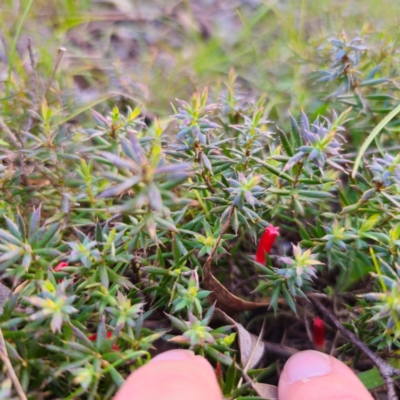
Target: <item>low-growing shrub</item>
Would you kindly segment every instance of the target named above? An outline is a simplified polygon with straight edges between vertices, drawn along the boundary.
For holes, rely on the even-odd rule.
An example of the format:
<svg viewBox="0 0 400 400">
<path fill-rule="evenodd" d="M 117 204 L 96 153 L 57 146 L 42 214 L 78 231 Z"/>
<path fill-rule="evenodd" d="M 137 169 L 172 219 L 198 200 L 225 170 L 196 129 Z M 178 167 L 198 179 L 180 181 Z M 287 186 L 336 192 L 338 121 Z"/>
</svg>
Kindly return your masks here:
<svg viewBox="0 0 400 400">
<path fill-rule="evenodd" d="M 30 399 L 79 398 L 110 399 L 129 373 L 149 361 L 154 343 L 161 339 L 189 347 L 228 368 L 238 358 L 233 326 L 211 323 L 215 307 L 232 315 L 242 310 L 241 321 L 251 321 L 261 303 L 271 307 L 258 309 L 273 318 L 281 313 L 298 322 L 309 318 L 308 293 L 320 293 L 344 303 L 344 324 L 374 351 L 395 351 L 400 347 L 399 266 L 400 223 L 400 158 L 397 146 L 399 121 L 396 117 L 395 69 L 366 56 L 359 39 L 351 40 L 344 36 L 327 43 L 333 54 L 324 48 L 319 56 L 331 54 L 323 71 L 311 78 L 322 111 L 292 110 L 278 119 L 287 123 L 275 125 L 265 108 L 268 98 L 252 99 L 239 96 L 233 70 L 227 88 L 209 94 L 207 89 L 194 94 L 189 101 L 174 101 L 172 117 L 145 122 L 142 107 L 116 107 L 105 113 L 93 110 L 90 122 L 81 123 L 55 102 L 50 106 L 44 96 L 39 109 L 31 102 L 28 113 L 8 108 L 1 120 L 0 216 L 0 270 L 4 281 L 13 293 L 3 305 L 0 323 L 6 351 L 23 390 Z M 339 340 L 339 354 L 354 354 L 354 343 Z M 239 308 L 224 306 L 224 295 L 243 300 Z M 377 147 L 359 147 L 371 131 Z M 225 285 L 226 291 L 215 292 L 208 282 L 213 279 Z M 8 381 L 4 382 L 2 398 L 11 398 Z M 382 119 L 382 114 L 388 116 L 379 130 L 372 131 Z M 209 278 L 203 280 L 206 263 Z"/>
</svg>

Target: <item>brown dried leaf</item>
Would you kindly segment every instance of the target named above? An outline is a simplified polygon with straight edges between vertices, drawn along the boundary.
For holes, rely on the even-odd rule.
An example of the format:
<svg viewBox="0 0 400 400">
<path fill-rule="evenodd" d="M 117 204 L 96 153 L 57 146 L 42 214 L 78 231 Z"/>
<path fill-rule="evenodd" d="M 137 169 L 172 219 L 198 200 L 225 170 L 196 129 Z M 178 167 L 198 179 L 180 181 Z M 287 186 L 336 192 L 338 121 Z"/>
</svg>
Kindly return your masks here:
<svg viewBox="0 0 400 400">
<path fill-rule="evenodd" d="M 257 395 L 265 399 L 272 400 L 278 400 L 277 386 L 273 385 L 265 384 L 255 382 L 251 384 L 252 388 L 256 391 Z"/>
<path fill-rule="evenodd" d="M 235 207 L 233 204 L 229 211 L 226 219 L 223 225 L 218 238 L 212 250 L 212 251 L 203 268 L 203 287 L 211 292 L 209 298 L 211 303 L 216 303 L 217 306 L 225 312 L 229 314 L 234 314 L 239 312 L 253 310 L 264 307 L 268 307 L 269 303 L 262 303 L 250 302 L 243 300 L 229 292 L 213 275 L 211 269 L 211 264 L 222 237 L 229 227 Z"/>
<path fill-rule="evenodd" d="M 257 364 L 261 361 L 265 353 L 265 347 L 263 342 L 258 340 L 257 336 L 253 334 L 248 332 L 240 323 L 236 323 L 237 330 L 239 338 L 239 345 L 240 349 L 241 361 L 243 367 L 247 366 L 247 369 L 255 368 Z"/>
<path fill-rule="evenodd" d="M 239 323 L 237 323 L 220 309 L 216 308 L 213 315 L 213 321 L 219 321 L 225 324 L 234 325 L 236 326 L 239 339 L 239 344 L 242 367 L 248 370 L 256 367 L 262 359 L 267 351 L 269 350 L 267 342 L 259 340 L 257 336 L 249 332 Z M 251 381 L 251 386 L 257 395 L 265 399 L 277 400 L 277 387 L 273 385 L 265 384 Z M 246 375 L 245 371 L 242 372 Z"/>
<path fill-rule="evenodd" d="M 227 313 L 231 315 L 237 313 L 245 311 L 254 310 L 258 308 L 264 307 L 268 307 L 270 305 L 267 303 L 262 303 L 250 302 L 243 300 L 229 292 L 214 276 L 211 271 L 211 260 L 209 259 L 206 263 L 203 269 L 203 287 L 207 290 L 211 291 L 209 298 L 210 302 L 212 303 L 216 302 L 216 305 L 222 310 Z"/>
<path fill-rule="evenodd" d="M 253 343 L 255 343 L 257 338 L 246 330 L 242 326 L 220 309 L 216 308 L 213 315 L 213 323 L 220 323 L 223 325 L 236 325 L 239 337 L 239 343 L 241 343 L 240 335 L 244 335 L 243 342 L 246 342 L 245 335 L 251 335 L 255 337 L 255 339 L 252 338 Z M 298 350 L 294 348 L 277 343 L 273 343 L 263 340 L 262 343 L 264 347 L 264 351 L 272 353 L 284 358 L 289 358 L 294 354 L 298 352 Z M 248 351 L 251 355 L 252 350 Z M 237 327 L 239 324 L 241 326 L 241 328 Z"/>
</svg>

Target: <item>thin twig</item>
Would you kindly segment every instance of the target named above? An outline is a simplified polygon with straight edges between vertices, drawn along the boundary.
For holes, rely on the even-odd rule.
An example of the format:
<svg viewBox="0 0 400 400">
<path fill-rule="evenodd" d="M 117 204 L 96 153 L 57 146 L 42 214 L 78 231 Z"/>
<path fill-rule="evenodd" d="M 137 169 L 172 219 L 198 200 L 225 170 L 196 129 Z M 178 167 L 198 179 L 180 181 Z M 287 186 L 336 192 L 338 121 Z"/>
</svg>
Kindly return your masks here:
<svg viewBox="0 0 400 400">
<path fill-rule="evenodd" d="M 264 349 L 268 352 L 276 355 L 283 358 L 288 358 L 300 351 L 296 349 L 279 343 L 272 343 L 267 341 L 263 341 Z"/>
<path fill-rule="evenodd" d="M 215 189 L 212 187 L 209 179 L 204 171 L 203 170 L 202 175 L 203 179 L 206 184 L 206 185 L 208 189 L 211 193 L 215 193 Z"/>
<path fill-rule="evenodd" d="M 28 45 L 27 45 L 30 61 L 32 70 L 33 82 L 34 83 L 33 87 L 33 91 L 35 99 L 34 103 L 36 103 L 37 99 L 37 94 L 38 82 L 36 68 L 36 64 L 32 48 L 32 46 L 30 38 L 28 38 Z"/>
<path fill-rule="evenodd" d="M 255 390 L 257 394 L 259 394 L 256 387 L 253 385 L 259 383 L 254 379 L 250 378 L 245 370 L 243 369 L 235 361 L 235 366 L 242 374 L 244 380 Z M 276 387 L 272 385 L 267 385 L 274 388 L 274 394 L 270 396 L 267 397 L 276 399 L 277 397 L 277 392 Z M 238 388 L 240 387 L 238 384 Z"/>
<path fill-rule="evenodd" d="M 211 252 L 203 268 L 211 263 L 213 259 L 222 237 L 225 233 L 229 227 L 234 209 L 235 207 L 236 206 L 232 205 L 228 213 L 227 219 L 223 226 Z"/>
<path fill-rule="evenodd" d="M 250 366 L 252 360 L 254 356 L 259 344 L 261 341 L 264 334 L 264 332 L 267 316 L 269 314 L 265 314 L 265 317 L 264 317 L 262 326 L 261 331 L 253 348 L 249 358 L 246 364 L 243 369 L 242 374 L 247 373 L 248 370 Z M 242 384 L 244 376 L 242 376 L 239 381 L 237 387 L 239 388 Z"/>
<path fill-rule="evenodd" d="M 313 342 L 313 336 L 310 328 L 310 324 L 308 319 L 306 313 L 304 313 L 304 322 L 306 330 L 307 335 L 310 342 Z"/>
<path fill-rule="evenodd" d="M 44 90 L 43 93 L 42 99 L 44 100 L 45 97 L 52 84 L 54 77 L 60 63 L 65 52 L 67 51 L 66 48 L 62 47 L 60 47 L 57 52 L 56 60 L 55 60 L 51 74 L 47 82 Z"/>
<path fill-rule="evenodd" d="M 330 354 L 332 356 L 334 356 L 336 349 L 336 344 L 338 340 L 339 336 L 339 331 L 337 331 L 331 345 L 331 349 Z"/>
<path fill-rule="evenodd" d="M 5 132 L 11 141 L 17 148 L 21 148 L 21 144 L 17 138 L 13 133 L 8 127 L 5 123 L 1 117 L 0 118 L 0 128 L 5 131 Z"/>
<path fill-rule="evenodd" d="M 11 362 L 8 356 L 6 347 L 4 339 L 1 328 L 0 329 L 0 358 L 3 362 L 6 368 L 8 377 L 10 378 L 15 388 L 17 393 L 21 400 L 27 400 L 27 396 L 25 394 L 16 374 L 14 370 Z"/>
<path fill-rule="evenodd" d="M 123 214 L 117 213 L 119 214 L 116 214 L 111 217 L 107 220 L 101 223 L 100 226 L 103 227 L 107 225 L 111 222 L 119 218 Z"/>
<path fill-rule="evenodd" d="M 31 74 L 33 78 L 32 97 L 32 103 L 31 108 L 32 110 L 36 110 L 38 105 L 38 80 L 37 76 L 36 63 L 33 52 L 30 38 L 28 38 L 28 45 L 27 45 L 30 61 L 32 72 Z M 29 111 L 29 116 L 26 125 L 25 132 L 29 132 L 32 126 L 33 119 L 33 113 Z M 26 134 L 24 137 L 24 143 L 26 140 Z"/>
<path fill-rule="evenodd" d="M 386 385 L 388 400 L 398 400 L 398 397 L 396 393 L 393 376 L 400 376 L 400 370 L 393 367 L 384 360 L 378 356 L 372 351 L 353 333 L 345 328 L 332 312 L 327 309 L 318 299 L 315 295 L 309 295 L 308 297 L 319 310 L 330 319 L 330 320 L 336 327 L 344 337 L 351 341 L 353 345 L 363 352 L 376 366 L 381 374 Z"/>
</svg>

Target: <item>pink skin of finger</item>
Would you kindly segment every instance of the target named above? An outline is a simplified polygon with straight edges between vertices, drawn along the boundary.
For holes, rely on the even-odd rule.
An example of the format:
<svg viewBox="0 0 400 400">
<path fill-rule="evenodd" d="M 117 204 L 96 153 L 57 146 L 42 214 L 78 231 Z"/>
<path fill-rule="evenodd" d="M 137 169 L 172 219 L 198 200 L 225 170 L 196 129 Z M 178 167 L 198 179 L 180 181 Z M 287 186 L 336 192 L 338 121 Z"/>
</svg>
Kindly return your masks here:
<svg viewBox="0 0 400 400">
<path fill-rule="evenodd" d="M 206 359 L 187 350 L 172 350 L 158 355 L 148 364 L 131 374 L 114 399 L 117 400 L 222 400 L 222 395 L 218 385 L 214 371 Z M 338 360 L 323 353 L 311 350 L 298 352 L 288 360 L 281 374 L 278 389 L 279 400 L 372 400 L 373 398 L 350 368 Z"/>
<path fill-rule="evenodd" d="M 218 400 L 222 400 L 222 395 L 213 369 L 209 362 L 203 357 L 194 355 L 193 351 L 185 350 L 171 350 L 154 357 L 149 363 L 131 374 L 113 400 Z"/>
<path fill-rule="evenodd" d="M 285 365 L 280 377 L 278 389 L 278 394 L 279 400 L 372 400 L 373 398 L 361 382 L 349 367 L 340 361 L 330 356 L 323 353 L 311 350 L 308 350 L 297 353 L 290 358 Z"/>
</svg>

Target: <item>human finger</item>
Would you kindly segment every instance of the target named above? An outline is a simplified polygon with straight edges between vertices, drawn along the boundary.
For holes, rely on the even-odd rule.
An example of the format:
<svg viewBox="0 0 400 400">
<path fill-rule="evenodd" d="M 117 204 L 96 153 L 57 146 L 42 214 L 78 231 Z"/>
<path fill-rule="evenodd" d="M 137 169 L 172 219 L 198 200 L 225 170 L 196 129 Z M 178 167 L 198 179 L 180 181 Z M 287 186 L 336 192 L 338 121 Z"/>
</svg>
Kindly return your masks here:
<svg viewBox="0 0 400 400">
<path fill-rule="evenodd" d="M 307 350 L 294 354 L 286 363 L 280 377 L 278 388 L 278 392 L 279 400 L 369 400 L 374 399 L 354 373 L 350 368 L 340 361 L 333 357 L 323 353 L 311 350 Z"/>
<path fill-rule="evenodd" d="M 222 395 L 213 369 L 206 359 L 200 356 L 196 356 L 192 351 L 186 350 L 170 350 L 155 357 L 146 365 L 133 372 L 127 379 L 125 383 L 113 400 L 185 400 L 189 399 L 194 400 L 222 400 Z"/>
</svg>

